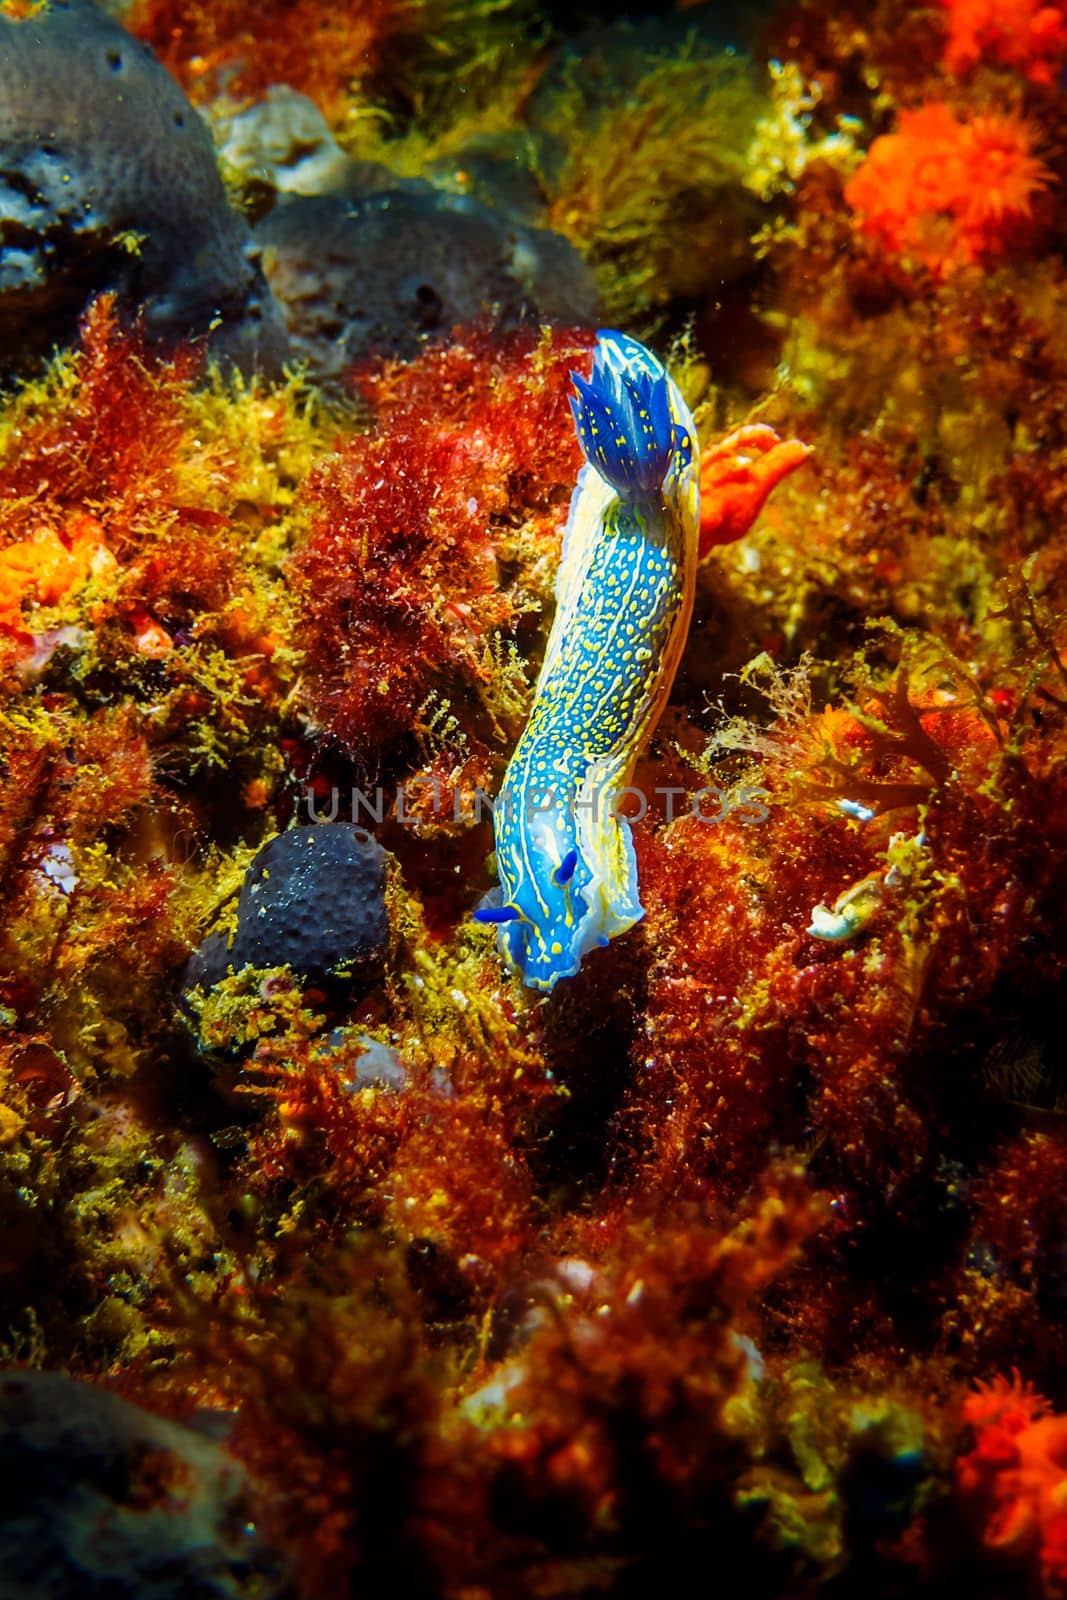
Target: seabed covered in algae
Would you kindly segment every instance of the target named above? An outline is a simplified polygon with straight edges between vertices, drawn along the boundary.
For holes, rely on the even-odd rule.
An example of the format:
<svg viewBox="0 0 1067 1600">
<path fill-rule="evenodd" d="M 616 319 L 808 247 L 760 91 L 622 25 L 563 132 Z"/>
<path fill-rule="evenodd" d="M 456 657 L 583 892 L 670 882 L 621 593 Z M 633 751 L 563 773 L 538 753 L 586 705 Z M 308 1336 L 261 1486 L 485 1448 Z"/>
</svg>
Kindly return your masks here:
<svg viewBox="0 0 1067 1600">
<path fill-rule="evenodd" d="M 1067 5 L 1030 0 L 785 0 L 779 5 L 548 6 L 501 0 L 0 0 L 0 1593 L 4 1600 L 561 1600 L 744 1591 L 758 1600 L 1051 1599 L 1067 1594 L 1067 474 Z M 618 715 L 623 794 L 561 844 L 535 817 L 510 832 L 491 811 L 516 748 L 549 750 L 564 783 L 585 783 Z M 540 987 L 530 953 L 552 915 L 576 940 Z M 661 616 L 642 561 L 652 546 L 677 555 Z M 507 780 L 526 795 L 535 766 L 520 755 Z M 643 448 L 661 467 L 631 495 Z"/>
</svg>

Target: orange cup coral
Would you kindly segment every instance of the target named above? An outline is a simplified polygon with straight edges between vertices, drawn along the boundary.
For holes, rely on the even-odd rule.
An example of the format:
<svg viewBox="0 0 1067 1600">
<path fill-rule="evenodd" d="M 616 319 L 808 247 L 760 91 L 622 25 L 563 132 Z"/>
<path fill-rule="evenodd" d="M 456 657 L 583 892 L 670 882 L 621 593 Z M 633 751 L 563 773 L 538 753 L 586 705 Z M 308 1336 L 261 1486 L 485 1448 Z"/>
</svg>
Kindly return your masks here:
<svg viewBox="0 0 1067 1600">
<path fill-rule="evenodd" d="M 846 186 L 845 199 L 858 215 L 860 231 L 890 255 L 923 265 L 939 278 L 968 263 L 989 264 L 1032 242 L 1040 228 L 1037 200 L 1052 181 L 1050 171 L 1032 151 L 1034 135 L 1026 120 L 1010 114 L 989 114 L 961 122 L 945 103 L 933 102 L 901 114 L 897 132 L 875 139 L 862 166 Z"/>
<path fill-rule="evenodd" d="M 1038 0 L 941 0 L 948 17 L 949 30 L 944 55 L 945 66 L 953 74 L 960 75 L 967 72 L 982 58 L 1020 69 L 1033 83 L 1052 84 L 1057 66 L 1067 57 L 1067 7 Z"/>
<path fill-rule="evenodd" d="M 963 1419 L 975 1429 L 975 1446 L 957 1462 L 957 1481 L 961 1494 L 979 1513 L 984 1522 L 983 1541 L 987 1548 L 1018 1556 L 1037 1555 L 1044 1584 L 1058 1587 L 1067 1580 L 1067 1415 L 1051 1414 L 1048 1402 L 1014 1372 L 1011 1383 L 1002 1378 L 981 1386 L 964 1402 Z"/>
</svg>

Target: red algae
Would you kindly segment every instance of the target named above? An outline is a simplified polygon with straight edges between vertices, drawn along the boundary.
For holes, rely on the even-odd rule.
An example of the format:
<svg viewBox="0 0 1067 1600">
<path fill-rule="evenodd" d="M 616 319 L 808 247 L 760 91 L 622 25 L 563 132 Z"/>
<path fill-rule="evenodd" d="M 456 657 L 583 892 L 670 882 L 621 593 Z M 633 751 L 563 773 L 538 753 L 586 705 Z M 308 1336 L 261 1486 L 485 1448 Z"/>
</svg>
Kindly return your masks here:
<svg viewBox="0 0 1067 1600">
<path fill-rule="evenodd" d="M 375 51 L 398 8 L 395 0 L 360 0 L 342 11 L 319 0 L 270 0 L 251 12 L 243 0 L 138 0 L 127 22 L 133 32 L 149 43 L 195 101 L 223 90 L 237 98 L 258 99 L 279 81 L 313 98 L 327 117 L 337 117 L 353 89 L 374 65 Z"/>
<path fill-rule="evenodd" d="M 6 531 L 24 527 L 31 515 L 38 515 L 42 488 L 60 511 L 79 505 L 89 498 L 110 498 L 122 530 L 136 528 L 173 486 L 173 459 L 181 438 L 181 415 L 176 395 L 198 363 L 185 351 L 170 365 L 154 363 L 136 334 L 121 331 L 113 302 L 106 296 L 95 301 L 84 319 L 78 382 L 67 403 L 49 414 L 41 413 L 6 443 L 0 468 Z"/>
<path fill-rule="evenodd" d="M 512 632 L 523 612 L 543 603 L 546 564 L 555 557 L 579 458 L 567 407 L 567 371 L 588 349 L 588 339 L 555 333 L 542 343 L 533 335 L 515 335 L 500 346 L 483 334 L 430 352 L 408 367 L 389 367 L 361 378 L 362 392 L 377 410 L 377 431 L 353 439 L 308 484 L 312 529 L 290 568 L 301 594 L 310 712 L 371 771 L 383 747 L 412 727 L 430 695 L 450 680 L 463 683 L 475 712 L 464 717 L 469 736 L 485 740 L 493 724 L 494 638 Z M 501 576 L 505 566 L 518 571 L 509 582 Z"/>
</svg>

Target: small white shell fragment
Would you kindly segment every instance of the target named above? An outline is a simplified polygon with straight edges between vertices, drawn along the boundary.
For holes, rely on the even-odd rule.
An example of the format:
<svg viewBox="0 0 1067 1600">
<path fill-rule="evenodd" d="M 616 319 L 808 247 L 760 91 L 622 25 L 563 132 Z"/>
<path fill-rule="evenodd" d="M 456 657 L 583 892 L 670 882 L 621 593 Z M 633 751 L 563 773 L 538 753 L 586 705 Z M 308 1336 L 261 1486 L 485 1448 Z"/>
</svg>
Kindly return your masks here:
<svg viewBox="0 0 1067 1600">
<path fill-rule="evenodd" d="M 839 895 L 831 909 L 821 902 L 813 908 L 810 923 L 806 931 L 809 935 L 826 941 L 839 942 L 853 938 L 866 927 L 874 915 L 881 901 L 884 879 L 879 873 L 865 878 Z"/>
</svg>

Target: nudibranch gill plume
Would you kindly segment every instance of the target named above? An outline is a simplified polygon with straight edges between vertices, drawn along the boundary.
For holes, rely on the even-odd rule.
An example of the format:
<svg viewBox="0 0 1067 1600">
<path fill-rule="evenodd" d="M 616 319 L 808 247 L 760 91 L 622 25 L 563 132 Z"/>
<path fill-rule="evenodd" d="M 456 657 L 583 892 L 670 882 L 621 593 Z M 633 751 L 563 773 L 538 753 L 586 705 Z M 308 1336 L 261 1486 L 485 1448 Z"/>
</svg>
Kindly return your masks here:
<svg viewBox="0 0 1067 1600">
<path fill-rule="evenodd" d="M 692 612 L 699 530 L 698 444 L 693 419 L 680 393 L 659 360 L 638 341 L 604 329 L 598 333 L 590 380 L 573 373 L 572 412 L 585 460 L 572 499 L 556 587 L 557 608 L 529 719 L 508 767 L 494 810 L 500 904 L 474 913 L 482 921 L 499 924 L 500 950 L 529 986 L 550 992 L 559 979 L 575 975 L 586 953 L 633 926 L 643 915 L 630 825 L 616 813 L 615 798 L 628 784 L 637 757 L 660 714 L 674 678 Z"/>
</svg>

